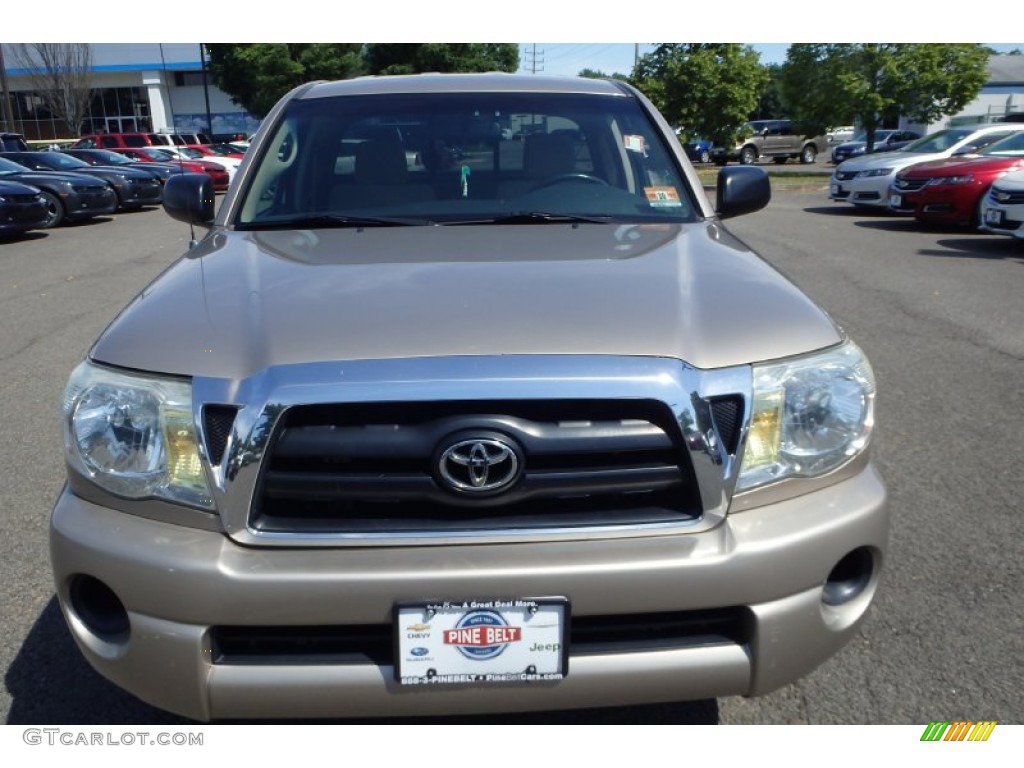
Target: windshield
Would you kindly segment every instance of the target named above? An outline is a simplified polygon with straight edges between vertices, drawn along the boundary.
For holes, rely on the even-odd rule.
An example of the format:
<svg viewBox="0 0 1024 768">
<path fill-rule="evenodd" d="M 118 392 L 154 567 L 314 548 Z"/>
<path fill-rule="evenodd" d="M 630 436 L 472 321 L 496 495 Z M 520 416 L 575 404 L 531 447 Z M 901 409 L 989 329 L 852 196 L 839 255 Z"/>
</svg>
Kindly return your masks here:
<svg viewBox="0 0 1024 768">
<path fill-rule="evenodd" d="M 110 165 L 128 165 L 137 162 L 122 155 L 114 152 L 100 151 L 96 151 L 92 156 L 101 162 Z"/>
<path fill-rule="evenodd" d="M 1018 156 L 1024 156 L 1024 131 L 1021 131 L 994 143 L 983 150 L 980 154 L 985 155 Z"/>
<path fill-rule="evenodd" d="M 0 158 L 0 173 L 6 174 L 13 173 L 23 173 L 29 169 L 25 166 L 19 164 L 4 158 Z"/>
<path fill-rule="evenodd" d="M 906 152 L 929 153 L 940 153 L 946 151 L 965 138 L 975 132 L 969 129 L 949 129 L 939 131 L 924 137 L 905 146 L 899 151 Z"/>
<path fill-rule="evenodd" d="M 696 211 L 687 186 L 661 136 L 634 99 L 618 96 L 534 93 L 453 93 L 353 96 L 301 100 L 291 103 L 264 143 L 240 207 L 237 223 L 246 226 L 343 226 L 352 222 L 454 224 L 500 221 L 504 223 L 547 223 L 571 220 L 598 221 L 693 221 Z"/>
<path fill-rule="evenodd" d="M 206 145 L 207 149 L 214 154 L 224 156 L 235 154 L 240 154 L 239 150 L 225 144 L 221 144 L 219 145 Z"/>
<path fill-rule="evenodd" d="M 875 144 L 882 142 L 895 132 L 894 130 L 876 130 L 875 135 Z M 868 136 L 866 132 L 858 135 L 853 141 L 867 144 Z"/>
<path fill-rule="evenodd" d="M 34 166 L 41 166 L 56 170 L 69 170 L 92 169 L 89 164 L 77 158 L 58 152 L 38 152 L 36 153 L 27 153 L 19 158 Z"/>
</svg>

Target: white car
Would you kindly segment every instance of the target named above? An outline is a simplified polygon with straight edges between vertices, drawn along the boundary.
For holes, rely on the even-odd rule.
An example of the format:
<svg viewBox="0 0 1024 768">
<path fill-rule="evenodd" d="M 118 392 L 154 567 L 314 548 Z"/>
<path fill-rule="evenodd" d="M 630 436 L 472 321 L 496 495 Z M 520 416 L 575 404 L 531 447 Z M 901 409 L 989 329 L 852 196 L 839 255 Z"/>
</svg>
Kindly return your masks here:
<svg viewBox="0 0 1024 768">
<path fill-rule="evenodd" d="M 229 179 L 233 180 L 235 174 L 242 161 L 241 159 L 223 156 L 209 155 L 188 147 L 178 146 L 161 146 L 157 149 L 168 153 L 179 159 L 186 160 L 204 160 L 218 164 L 225 168 L 229 175 Z"/>
<path fill-rule="evenodd" d="M 969 126 L 940 130 L 910 144 L 899 151 L 868 155 L 846 160 L 836 167 L 831 179 L 829 197 L 833 200 L 853 203 L 855 205 L 888 208 L 888 188 L 898 171 L 915 164 L 955 156 L 972 154 L 994 142 L 1021 130 L 1019 126 L 1003 123 L 993 123 L 980 126 Z"/>
<path fill-rule="evenodd" d="M 980 228 L 989 232 L 1024 239 L 1024 171 L 1014 171 L 1003 176 L 993 183 L 989 191 L 982 199 L 980 206 Z"/>
</svg>

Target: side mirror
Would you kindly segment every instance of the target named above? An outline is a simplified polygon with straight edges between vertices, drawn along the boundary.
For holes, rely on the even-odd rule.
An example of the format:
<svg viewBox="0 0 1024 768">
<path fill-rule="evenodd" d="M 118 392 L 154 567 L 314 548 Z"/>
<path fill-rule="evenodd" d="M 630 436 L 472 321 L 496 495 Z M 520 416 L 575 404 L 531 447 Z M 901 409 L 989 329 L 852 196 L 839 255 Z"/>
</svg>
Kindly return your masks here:
<svg viewBox="0 0 1024 768">
<path fill-rule="evenodd" d="M 206 174 L 188 173 L 169 177 L 165 184 L 163 194 L 163 207 L 172 218 L 191 224 L 209 226 L 213 222 L 215 214 L 215 195 L 212 179 Z"/>
<path fill-rule="evenodd" d="M 724 219 L 756 211 L 765 207 L 771 199 L 771 191 L 769 177 L 763 169 L 749 166 L 725 167 L 718 174 L 716 197 L 716 207 L 719 217 Z"/>
</svg>

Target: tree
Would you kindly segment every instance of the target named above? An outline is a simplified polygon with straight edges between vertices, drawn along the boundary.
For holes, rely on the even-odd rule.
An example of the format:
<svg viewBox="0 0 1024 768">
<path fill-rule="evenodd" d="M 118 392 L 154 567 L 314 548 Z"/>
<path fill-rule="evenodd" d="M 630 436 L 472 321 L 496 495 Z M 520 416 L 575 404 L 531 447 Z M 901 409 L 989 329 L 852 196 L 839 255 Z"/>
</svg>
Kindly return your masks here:
<svg viewBox="0 0 1024 768">
<path fill-rule="evenodd" d="M 344 79 L 361 74 L 363 70 L 362 53 L 363 45 L 358 43 L 305 43 L 299 44 L 267 43 L 245 44 L 226 43 L 222 44 L 207 44 L 210 60 L 210 71 L 214 83 L 238 104 L 253 114 L 263 117 L 283 95 L 293 88 L 308 81 L 326 79 Z"/>
<path fill-rule="evenodd" d="M 670 123 L 683 128 L 687 138 L 703 137 L 723 146 L 732 146 L 739 130 L 758 106 L 758 98 L 768 78 L 765 68 L 759 64 L 759 56 L 751 47 L 737 44 L 661 44 L 642 58 L 635 68 L 631 79 L 655 104 Z"/>
<path fill-rule="evenodd" d="M 27 72 L 32 87 L 49 113 L 64 124 L 69 136 L 77 136 L 93 96 L 91 46 L 87 44 L 32 43 L 10 45 L 15 63 Z"/>
<path fill-rule="evenodd" d="M 364 62 L 368 74 L 408 74 L 422 72 L 477 72 L 494 71 L 515 72 L 519 66 L 519 49 L 517 44 L 485 43 L 435 43 L 381 44 L 367 44 L 364 51 Z"/>
<path fill-rule="evenodd" d="M 987 78 L 988 51 L 980 44 L 795 44 L 789 47 L 782 71 L 783 96 L 791 116 L 805 133 L 818 133 L 830 126 L 858 122 L 866 131 L 869 151 L 873 147 L 875 130 L 887 120 L 894 121 L 903 116 L 920 123 L 934 122 L 943 115 L 957 112 L 978 95 Z"/>
<path fill-rule="evenodd" d="M 579 77 L 594 79 L 613 79 L 617 80 L 628 81 L 629 77 L 621 73 L 616 72 L 610 75 L 607 74 L 602 71 L 589 68 L 585 68 L 578 73 Z"/>
<path fill-rule="evenodd" d="M 768 78 L 760 93 L 757 108 L 751 115 L 751 119 L 780 119 L 788 117 L 783 103 L 781 87 L 781 64 L 771 64 L 766 67 Z"/>
</svg>

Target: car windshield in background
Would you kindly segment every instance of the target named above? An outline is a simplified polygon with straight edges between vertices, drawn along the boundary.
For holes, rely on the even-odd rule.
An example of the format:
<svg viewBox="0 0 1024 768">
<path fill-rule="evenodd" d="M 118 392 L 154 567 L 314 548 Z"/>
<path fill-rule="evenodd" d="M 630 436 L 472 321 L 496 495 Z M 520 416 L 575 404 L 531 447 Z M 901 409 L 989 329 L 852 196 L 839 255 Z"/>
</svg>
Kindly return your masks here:
<svg viewBox="0 0 1024 768">
<path fill-rule="evenodd" d="M 1024 131 L 1013 134 L 992 144 L 983 150 L 980 154 L 988 156 L 992 155 L 1003 156 L 1024 156 Z"/>
<path fill-rule="evenodd" d="M 674 157 L 635 100 L 612 96 L 499 93 L 437 93 L 410 95 L 328 97 L 294 101 L 270 131 L 239 207 L 235 224 L 247 229 L 287 226 L 361 226 L 367 223 L 549 223 L 571 221 L 682 222 L 695 220 L 695 205 Z"/>
<path fill-rule="evenodd" d="M 963 139 L 972 134 L 974 130 L 962 129 L 950 129 L 939 131 L 922 138 L 904 147 L 901 151 L 906 152 L 929 153 L 937 153 L 944 152 Z"/>
<path fill-rule="evenodd" d="M 137 162 L 123 155 L 113 152 L 99 150 L 94 152 L 93 157 L 108 165 L 133 165 Z"/>
</svg>

